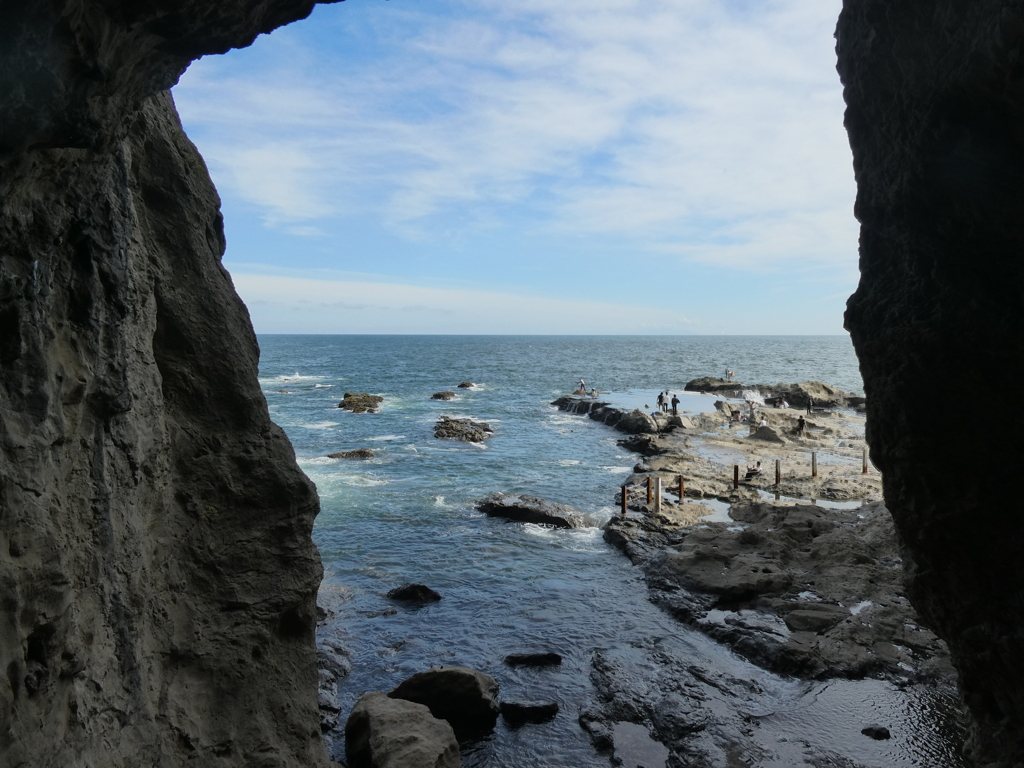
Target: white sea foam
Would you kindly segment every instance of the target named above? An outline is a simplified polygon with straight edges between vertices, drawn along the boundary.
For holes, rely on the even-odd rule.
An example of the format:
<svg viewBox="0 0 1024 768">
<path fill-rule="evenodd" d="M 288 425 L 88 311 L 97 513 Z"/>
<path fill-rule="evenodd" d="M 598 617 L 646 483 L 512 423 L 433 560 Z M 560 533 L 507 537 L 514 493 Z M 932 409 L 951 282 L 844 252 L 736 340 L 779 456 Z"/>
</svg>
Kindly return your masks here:
<svg viewBox="0 0 1024 768">
<path fill-rule="evenodd" d="M 864 610 L 872 605 L 873 605 L 872 601 L 863 601 L 849 609 L 852 615 L 856 615 L 860 614 Z"/>
<path fill-rule="evenodd" d="M 319 466 L 335 464 L 338 460 L 329 458 L 325 456 L 317 456 L 319 457 L 298 458 L 297 463 L 300 467 L 309 466 Z"/>
<path fill-rule="evenodd" d="M 369 441 L 392 441 L 406 439 L 406 435 L 402 435 L 388 434 L 390 435 L 385 435 L 366 438 Z"/>
<path fill-rule="evenodd" d="M 305 424 L 300 424 L 294 425 L 308 429 L 328 429 L 332 427 L 340 426 L 340 422 L 328 421 L 324 421 L 322 422 L 317 422 Z"/>
<path fill-rule="evenodd" d="M 626 474 L 632 472 L 632 467 L 628 466 L 603 466 L 600 468 L 604 470 L 608 473 L 613 474 Z"/>
<path fill-rule="evenodd" d="M 566 459 L 556 460 L 555 463 L 561 466 L 571 466 L 580 465 L 582 461 L 578 460 Z"/>
<path fill-rule="evenodd" d="M 322 384 L 316 383 L 318 384 L 314 384 L 314 388 L 320 389 L 323 388 L 331 388 L 335 385 L 331 384 Z"/>
</svg>

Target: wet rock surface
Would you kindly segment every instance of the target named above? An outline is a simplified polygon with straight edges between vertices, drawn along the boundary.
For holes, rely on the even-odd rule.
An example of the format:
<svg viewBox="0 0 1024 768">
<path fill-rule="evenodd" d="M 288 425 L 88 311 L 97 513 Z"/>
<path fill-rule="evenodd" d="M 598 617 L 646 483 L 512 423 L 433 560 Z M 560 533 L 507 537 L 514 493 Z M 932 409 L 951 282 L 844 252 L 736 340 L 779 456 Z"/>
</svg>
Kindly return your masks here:
<svg viewBox="0 0 1024 768">
<path fill-rule="evenodd" d="M 452 418 L 445 416 L 440 416 L 434 428 L 434 437 L 441 439 L 459 440 L 465 442 L 478 443 L 490 438 L 493 434 L 493 429 L 486 422 L 479 422 L 466 418 Z"/>
<path fill-rule="evenodd" d="M 874 676 L 903 681 L 953 677 L 946 648 L 934 634 L 920 625 L 920 620 L 902 591 L 902 569 L 890 516 L 879 501 L 851 512 L 808 505 L 780 506 L 755 502 L 733 504 L 731 515 L 740 525 L 708 523 L 694 529 L 681 529 L 667 539 L 668 547 L 643 562 L 653 599 L 677 617 L 733 648 L 737 653 L 775 672 L 809 678 Z M 608 527 L 612 531 L 620 524 L 616 518 Z"/>
<path fill-rule="evenodd" d="M 524 494 L 517 495 L 494 493 L 477 502 L 476 508 L 488 515 L 516 521 L 552 526 L 558 528 L 582 528 L 589 527 L 593 524 L 584 512 L 568 505 Z"/>
<path fill-rule="evenodd" d="M 376 413 L 379 409 L 379 405 L 385 400 L 382 396 L 363 393 L 346 392 L 338 407 L 356 413 Z"/>
<path fill-rule="evenodd" d="M 431 395 L 431 399 L 435 400 L 446 401 L 450 401 L 455 400 L 457 396 L 455 392 L 451 391 L 441 391 L 443 392 L 438 392 Z"/>
</svg>

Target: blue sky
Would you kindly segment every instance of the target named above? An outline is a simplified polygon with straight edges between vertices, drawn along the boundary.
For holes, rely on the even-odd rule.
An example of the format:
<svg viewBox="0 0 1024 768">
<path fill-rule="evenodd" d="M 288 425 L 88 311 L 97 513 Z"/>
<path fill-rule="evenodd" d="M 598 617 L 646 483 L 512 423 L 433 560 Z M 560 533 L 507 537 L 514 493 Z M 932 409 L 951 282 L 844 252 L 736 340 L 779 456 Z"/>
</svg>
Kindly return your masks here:
<svg viewBox="0 0 1024 768">
<path fill-rule="evenodd" d="M 259 38 L 250 48 L 196 61 L 173 90 L 186 130 L 203 154 L 223 200 L 228 243 L 224 262 L 261 333 L 842 333 L 842 311 L 857 282 L 857 225 L 852 214 L 855 188 L 832 37 L 840 0 L 349 0 L 316 8 L 310 18 Z"/>
</svg>

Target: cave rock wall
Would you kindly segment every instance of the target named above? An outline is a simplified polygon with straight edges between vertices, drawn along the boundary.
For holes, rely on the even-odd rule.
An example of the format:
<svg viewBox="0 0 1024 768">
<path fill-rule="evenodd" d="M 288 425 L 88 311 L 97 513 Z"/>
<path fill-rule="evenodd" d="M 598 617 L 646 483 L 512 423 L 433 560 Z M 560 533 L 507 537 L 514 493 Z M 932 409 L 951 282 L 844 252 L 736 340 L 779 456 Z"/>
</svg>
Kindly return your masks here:
<svg viewBox="0 0 1024 768">
<path fill-rule="evenodd" d="M 258 347 L 247 313 L 219 260 L 225 247 L 219 201 L 201 157 L 183 133 L 168 90 L 193 57 L 250 43 L 256 34 L 310 13 L 312 2 L 53 2 L 0 5 L 0 765 L 97 766 L 327 766 L 316 705 L 315 598 L 322 568 L 310 534 L 318 506 L 315 490 L 296 466 L 291 445 L 269 417 L 257 379 Z"/>
<path fill-rule="evenodd" d="M 909 595 L 920 612 L 949 646 L 973 722 L 968 752 L 978 765 L 1024 765 L 1024 511 L 1015 481 L 1024 465 L 1024 417 L 1014 395 L 1024 353 L 1024 3 L 999 0 L 845 0 L 837 31 L 838 68 L 845 88 L 846 117 L 858 187 L 856 214 L 861 223 L 860 254 L 861 282 L 845 313 L 865 381 L 872 460 L 883 472 L 886 503 L 894 517 L 904 552 Z M 1004 411 L 980 409 L 979 398 L 996 392 L 1008 398 Z"/>
</svg>

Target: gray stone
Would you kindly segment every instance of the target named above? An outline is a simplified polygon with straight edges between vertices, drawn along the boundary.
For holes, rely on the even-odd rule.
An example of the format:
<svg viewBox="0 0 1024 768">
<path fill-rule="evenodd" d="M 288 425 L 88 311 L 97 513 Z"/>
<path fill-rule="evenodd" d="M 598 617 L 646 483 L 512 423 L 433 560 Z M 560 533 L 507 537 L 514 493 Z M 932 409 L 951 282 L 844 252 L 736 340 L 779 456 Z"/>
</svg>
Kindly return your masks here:
<svg viewBox="0 0 1024 768">
<path fill-rule="evenodd" d="M 426 706 L 406 700 L 397 699 L 380 692 L 371 692 L 363 695 L 353 708 L 345 727 L 346 756 L 348 768 L 460 768 L 462 764 L 457 739 L 450 724 L 432 715 Z"/>
<path fill-rule="evenodd" d="M 767 426 L 761 426 L 749 435 L 749 439 L 758 440 L 782 444 L 788 442 L 774 428 Z"/>
<path fill-rule="evenodd" d="M 470 419 L 460 419 L 441 416 L 434 428 L 434 436 L 440 439 L 449 439 L 467 442 L 481 442 L 493 436 L 493 430 L 487 423 L 474 421 Z"/>
<path fill-rule="evenodd" d="M 331 453 L 326 455 L 328 458 L 337 459 L 359 459 L 361 460 L 372 459 L 375 455 L 372 449 L 365 448 L 351 450 Z"/>
<path fill-rule="evenodd" d="M 451 391 L 440 391 L 442 392 L 437 392 L 430 396 L 432 400 L 449 401 L 455 400 L 457 396 L 455 392 Z"/>
<path fill-rule="evenodd" d="M 374 413 L 378 412 L 380 403 L 385 399 L 381 396 L 363 393 L 346 392 L 338 407 L 356 413 Z"/>
<path fill-rule="evenodd" d="M 658 425 L 652 416 L 639 409 L 634 410 L 625 414 L 619 419 L 615 425 L 617 430 L 631 434 L 654 433 L 659 432 Z"/>
</svg>

